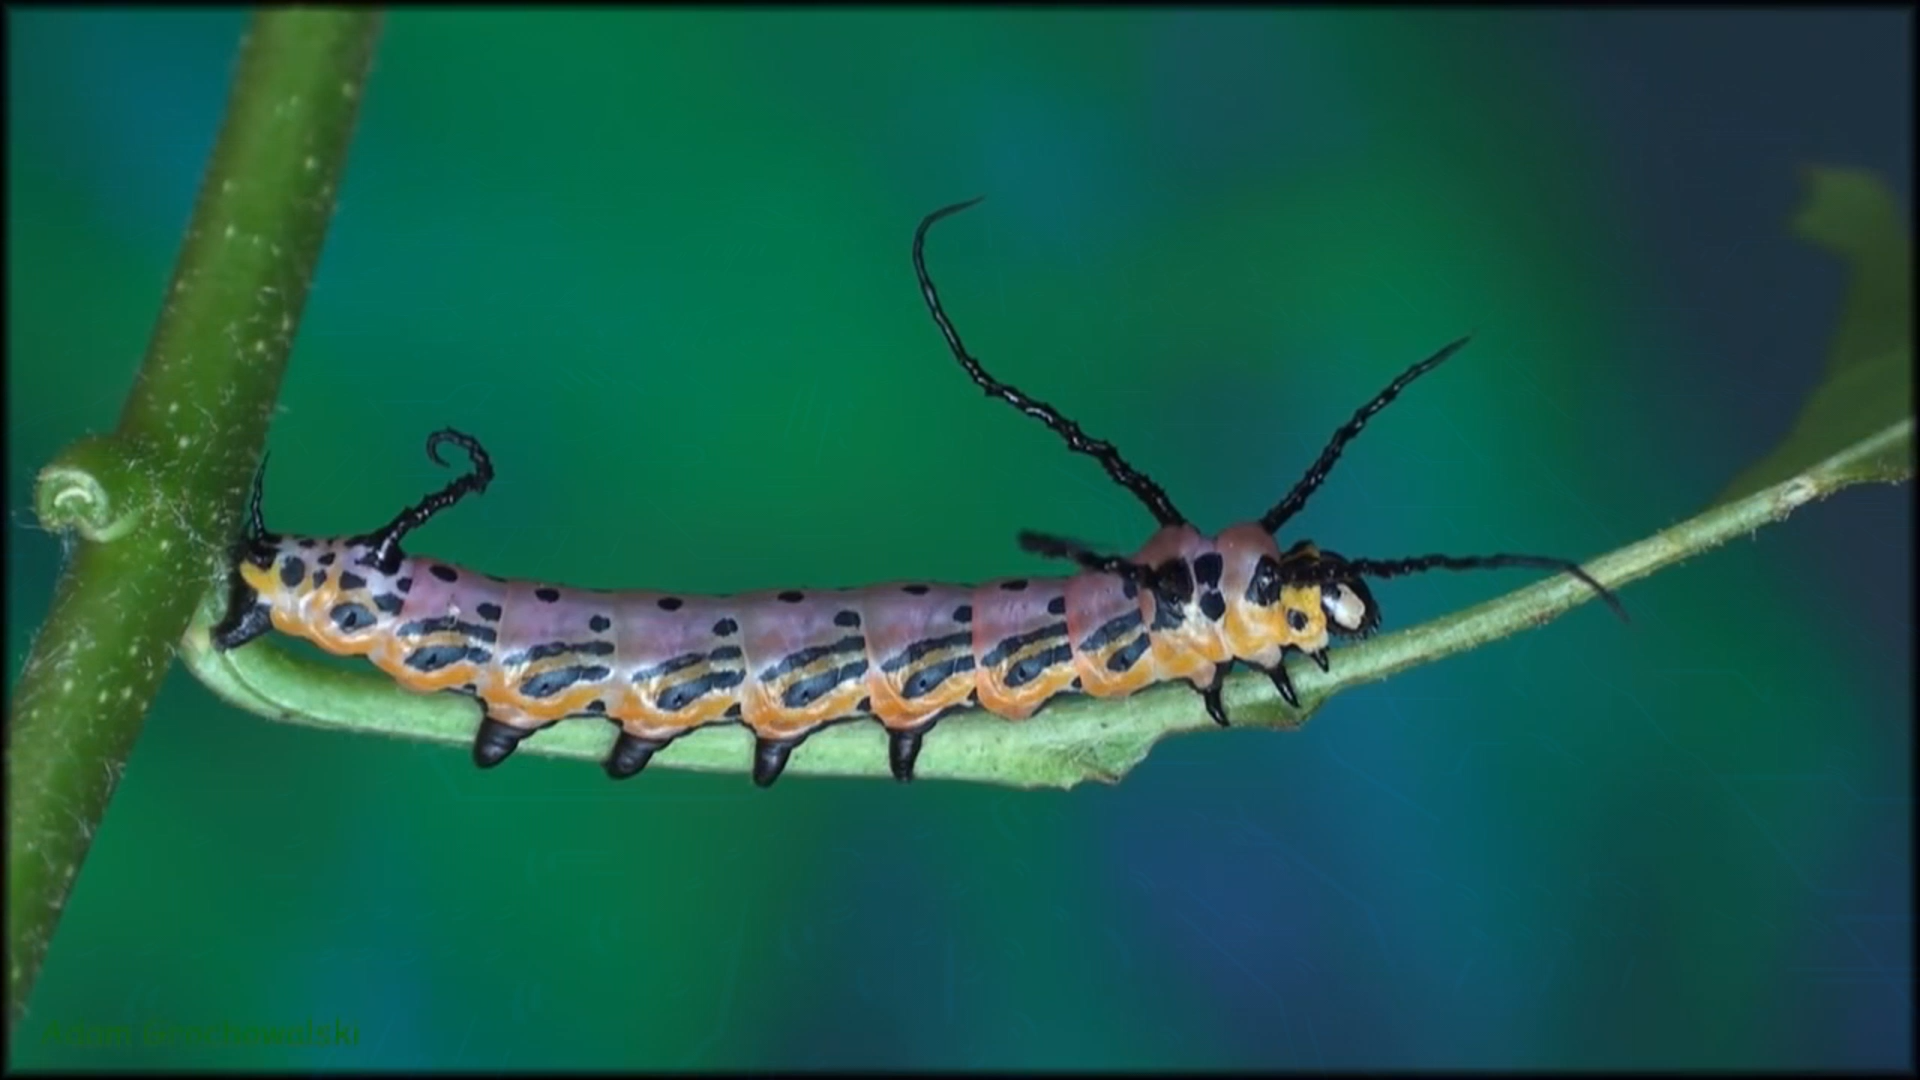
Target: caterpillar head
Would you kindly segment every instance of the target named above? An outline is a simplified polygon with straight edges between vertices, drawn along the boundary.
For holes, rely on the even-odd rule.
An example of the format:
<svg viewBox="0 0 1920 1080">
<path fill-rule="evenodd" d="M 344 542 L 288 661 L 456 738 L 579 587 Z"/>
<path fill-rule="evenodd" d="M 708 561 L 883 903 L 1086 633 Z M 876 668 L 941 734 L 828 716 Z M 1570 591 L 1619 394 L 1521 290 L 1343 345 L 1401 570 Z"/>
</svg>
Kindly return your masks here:
<svg viewBox="0 0 1920 1080">
<path fill-rule="evenodd" d="M 1379 627 L 1379 610 L 1370 589 L 1342 556 L 1303 540 L 1297 543 L 1279 558 L 1272 571 L 1280 595 L 1297 597 L 1301 601 L 1310 600 L 1318 607 L 1327 635 L 1334 637 L 1368 637 Z"/>
<path fill-rule="evenodd" d="M 1337 578 L 1317 586 L 1319 601 L 1326 617 L 1329 632 L 1334 636 L 1347 637 L 1369 637 L 1378 627 L 1380 617 L 1379 610 L 1369 589 L 1357 575 Z"/>
<path fill-rule="evenodd" d="M 1378 619 L 1372 596 L 1356 575 L 1339 575 L 1333 557 L 1304 542 L 1283 553 L 1259 526 L 1248 523 L 1225 530 L 1215 541 L 1227 564 L 1223 588 L 1231 599 L 1222 629 L 1236 656 L 1270 668 L 1291 648 L 1318 656 L 1337 637 L 1370 634 Z"/>
</svg>

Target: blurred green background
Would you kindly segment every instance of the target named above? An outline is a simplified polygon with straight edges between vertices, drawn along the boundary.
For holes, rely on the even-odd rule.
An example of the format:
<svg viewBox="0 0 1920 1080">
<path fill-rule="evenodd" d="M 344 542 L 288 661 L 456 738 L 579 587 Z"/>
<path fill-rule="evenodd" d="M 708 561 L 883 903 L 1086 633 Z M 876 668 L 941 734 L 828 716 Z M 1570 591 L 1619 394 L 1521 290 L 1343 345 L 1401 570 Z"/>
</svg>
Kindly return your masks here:
<svg viewBox="0 0 1920 1080">
<path fill-rule="evenodd" d="M 1152 522 L 1090 462 L 966 383 L 927 320 L 909 275 L 910 230 L 928 209 L 981 193 L 987 202 L 936 230 L 928 255 L 968 343 L 997 371 L 1118 443 L 1208 529 L 1260 512 L 1288 487 L 1344 416 L 1410 362 L 1475 327 L 1474 345 L 1373 424 L 1296 527 L 1351 555 L 1522 550 L 1591 557 L 1691 515 L 1783 434 L 1817 377 L 1847 279 L 1842 265 L 1787 233 L 1805 163 L 1877 168 L 1910 207 L 1910 14 L 1779 12 L 498 12 L 392 15 L 273 433 L 266 513 L 274 529 L 338 534 L 371 527 L 444 478 L 420 453 L 424 433 L 451 424 L 484 437 L 501 476 L 412 546 L 505 575 L 704 592 L 1048 571 L 1011 542 L 1024 526 L 1130 547 Z M 16 1067 L 1859 1067 L 1906 1063 L 1911 1033 L 1911 493 L 1860 489 L 1627 591 L 1631 628 L 1592 605 L 1546 628 L 1339 697 L 1301 732 L 1217 731 L 1167 742 L 1118 787 L 1056 792 L 792 777 L 766 793 L 735 776 L 655 772 L 615 787 L 592 766 L 526 757 L 482 775 L 460 751 L 276 725 L 225 706 L 176 670 L 152 714 L 78 884 L 10 1053 Z M 33 471 L 73 438 L 111 427 L 140 358 L 220 115 L 243 14 L 8 13 L 7 647 L 14 676 L 63 557 L 29 512 Z M 1510 589 L 1524 573 L 1409 578 L 1376 589 L 1393 629 Z M 351 1046 L 147 1046 L 150 1029 L 310 1022 L 351 1027 Z M 129 1045 L 71 1045 L 61 1031 L 125 1024 Z"/>
</svg>

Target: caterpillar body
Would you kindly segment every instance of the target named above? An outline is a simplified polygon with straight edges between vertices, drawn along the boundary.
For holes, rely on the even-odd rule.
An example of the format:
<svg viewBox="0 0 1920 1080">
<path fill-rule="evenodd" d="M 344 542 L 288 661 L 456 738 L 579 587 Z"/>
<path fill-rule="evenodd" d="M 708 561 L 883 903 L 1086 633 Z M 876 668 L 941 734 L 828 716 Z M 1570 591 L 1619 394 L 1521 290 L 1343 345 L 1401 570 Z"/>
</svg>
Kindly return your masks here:
<svg viewBox="0 0 1920 1080">
<path fill-rule="evenodd" d="M 1008 720 L 1024 720 L 1061 695 L 1124 696 L 1158 682 L 1183 679 L 1199 692 L 1212 719 L 1226 725 L 1221 682 L 1236 663 L 1262 670 L 1290 704 L 1298 704 L 1284 661 L 1298 651 L 1326 670 L 1331 641 L 1373 633 L 1380 614 L 1365 580 L 1430 570 L 1526 566 L 1565 570 L 1589 584 L 1624 618 L 1614 596 L 1570 561 L 1532 555 L 1428 556 L 1396 560 L 1350 559 L 1302 540 L 1283 552 L 1273 536 L 1324 480 L 1347 442 L 1407 385 L 1464 346 L 1464 338 L 1410 368 L 1345 423 L 1287 497 L 1258 519 L 1206 537 L 1185 520 L 1160 487 L 1056 410 L 987 375 L 948 321 L 923 261 L 928 227 L 974 200 L 928 214 L 915 233 L 912 261 L 928 307 L 956 359 L 978 385 L 1061 433 L 1070 448 L 1094 457 L 1153 512 L 1161 526 L 1134 556 L 1107 555 L 1058 536 L 1022 532 L 1023 548 L 1080 565 L 1071 577 L 1002 579 L 972 586 L 898 583 L 849 589 L 793 589 L 708 598 L 648 591 L 599 591 L 504 579 L 402 551 L 402 537 L 493 479 L 492 462 L 478 441 L 452 429 L 433 433 L 426 448 L 434 462 L 448 443 L 467 451 L 473 469 L 372 533 L 327 539 L 270 534 L 260 518 L 261 476 L 256 474 L 250 516 L 231 565 L 228 611 L 211 636 L 216 649 L 236 648 L 272 629 L 305 639 L 334 654 L 364 656 L 410 691 L 466 693 L 482 706 L 472 756 L 481 767 L 495 766 L 532 732 L 569 717 L 602 717 L 621 729 L 603 766 L 615 779 L 633 776 L 672 739 L 704 725 L 738 722 L 755 733 L 752 780 L 763 787 L 776 781 L 796 746 L 826 723 L 866 716 L 887 729 L 892 775 L 909 781 L 925 734 L 946 714 L 976 706 Z"/>
</svg>

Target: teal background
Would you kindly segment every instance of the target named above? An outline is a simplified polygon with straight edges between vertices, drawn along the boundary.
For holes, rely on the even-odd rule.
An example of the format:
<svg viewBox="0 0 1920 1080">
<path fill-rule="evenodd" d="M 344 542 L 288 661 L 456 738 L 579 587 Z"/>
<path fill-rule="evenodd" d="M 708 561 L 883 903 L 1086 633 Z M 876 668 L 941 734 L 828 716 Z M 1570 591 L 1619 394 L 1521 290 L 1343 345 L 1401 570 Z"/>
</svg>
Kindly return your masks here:
<svg viewBox="0 0 1920 1080">
<path fill-rule="evenodd" d="M 1522 550 L 1591 557 L 1689 516 L 1782 436 L 1817 377 L 1847 279 L 1840 263 L 1787 233 L 1809 162 L 1879 169 L 1910 206 L 1911 14 L 1597 12 L 402 12 L 391 17 L 272 437 L 267 520 L 281 531 L 358 532 L 442 481 L 420 443 L 443 424 L 483 436 L 501 472 L 490 492 L 431 525 L 412 546 L 505 575 L 705 591 L 1046 572 L 1011 542 L 1024 526 L 1130 547 L 1152 522 L 1091 463 L 965 382 L 916 298 L 907 247 L 922 213 L 979 193 L 988 201 L 935 230 L 928 255 L 958 325 L 991 368 L 1118 443 L 1208 529 L 1259 513 L 1285 490 L 1344 416 L 1406 365 L 1476 327 L 1475 344 L 1374 422 L 1296 527 L 1351 555 Z M 1340 696 L 1301 732 L 1213 731 L 1164 743 L 1120 785 L 1059 792 L 791 777 L 764 793 L 742 776 L 655 772 L 615 787 L 592 766 L 526 757 L 482 775 L 460 751 L 272 724 L 228 707 L 176 670 L 147 722 L 9 1050 L 16 1067 L 1861 1067 L 1911 1061 L 1911 493 L 1858 489 L 1626 591 L 1630 628 L 1591 605 L 1546 628 Z M 242 14 L 8 13 L 7 645 L 13 677 L 63 557 L 28 509 L 33 472 L 71 439 L 111 427 L 140 358 L 220 115 Z M 349 1047 L 143 1046 L 148 1025 L 306 1024 L 351 1026 Z M 1377 587 L 1389 628 L 1404 627 L 1528 581 L 1493 573 L 1412 578 Z M 62 1031 L 124 1023 L 130 1045 L 73 1045 Z"/>
</svg>

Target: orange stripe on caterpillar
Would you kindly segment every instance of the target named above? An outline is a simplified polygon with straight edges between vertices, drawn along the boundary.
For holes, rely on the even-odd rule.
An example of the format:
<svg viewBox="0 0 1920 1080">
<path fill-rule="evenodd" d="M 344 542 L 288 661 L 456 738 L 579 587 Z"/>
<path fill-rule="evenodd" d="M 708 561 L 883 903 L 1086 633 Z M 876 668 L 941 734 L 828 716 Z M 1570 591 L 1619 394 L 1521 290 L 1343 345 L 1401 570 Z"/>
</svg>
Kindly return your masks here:
<svg viewBox="0 0 1920 1080">
<path fill-rule="evenodd" d="M 1132 558 L 1102 554 L 1072 541 L 1028 532 L 1020 540 L 1030 552 L 1076 561 L 1083 571 L 1067 578 L 1004 579 L 976 586 L 893 584 L 851 589 L 773 591 L 726 597 L 580 590 L 536 582 L 511 582 L 401 551 L 401 538 L 493 479 L 492 463 L 477 440 L 448 428 L 428 438 L 429 457 L 451 442 L 468 452 L 474 468 L 371 534 L 329 539 L 280 536 L 266 531 L 260 512 L 262 477 L 256 474 L 248 524 L 233 553 L 229 611 L 212 636 L 217 648 L 237 648 L 272 628 L 338 654 L 364 656 L 410 691 L 467 693 L 483 708 L 472 753 L 482 768 L 498 764 L 531 732 L 569 717 L 602 717 L 621 729 L 603 767 L 616 779 L 634 775 L 670 740 L 707 724 L 739 722 L 756 734 L 753 781 L 765 787 L 778 778 L 793 748 L 826 723 L 869 715 L 889 730 L 891 771 L 910 780 L 923 736 L 942 715 L 973 704 L 1008 720 L 1025 720 L 1062 695 L 1124 696 L 1161 681 L 1185 680 L 1201 694 L 1210 716 L 1225 725 L 1220 680 L 1238 662 L 1265 671 L 1288 702 L 1298 704 L 1284 665 L 1288 651 L 1304 652 L 1325 670 L 1331 638 L 1371 634 L 1380 616 L 1364 580 L 1441 569 L 1529 566 L 1568 571 L 1591 585 L 1624 616 L 1615 598 L 1571 562 L 1533 555 L 1429 556 L 1398 560 L 1348 559 L 1303 541 L 1283 553 L 1271 535 L 1325 479 L 1345 444 L 1406 385 L 1453 354 L 1463 339 L 1409 369 L 1344 424 L 1292 492 L 1263 517 L 1208 537 L 1187 524 L 1158 485 L 1051 407 L 993 378 L 966 352 L 925 271 L 922 253 L 927 227 L 970 202 L 928 215 L 914 237 L 914 266 L 930 311 L 955 357 L 976 384 L 1060 433 L 1070 449 L 1094 457 L 1150 510 L 1162 526 Z"/>
</svg>

